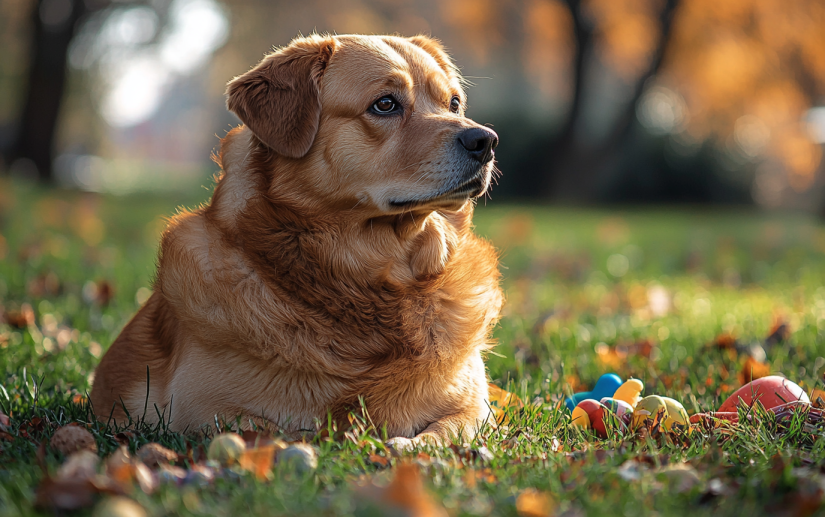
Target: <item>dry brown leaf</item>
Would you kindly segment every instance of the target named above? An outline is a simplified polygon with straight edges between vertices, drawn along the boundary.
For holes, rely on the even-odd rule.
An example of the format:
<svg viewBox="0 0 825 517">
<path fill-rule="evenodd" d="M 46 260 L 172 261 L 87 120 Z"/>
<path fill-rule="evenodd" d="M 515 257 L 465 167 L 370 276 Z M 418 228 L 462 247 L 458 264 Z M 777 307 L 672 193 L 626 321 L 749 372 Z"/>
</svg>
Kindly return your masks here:
<svg viewBox="0 0 825 517">
<path fill-rule="evenodd" d="M 120 432 L 115 435 L 116 441 L 121 445 L 129 445 L 130 441 L 135 439 L 138 436 L 134 432 L 128 431 Z"/>
<path fill-rule="evenodd" d="M 389 463 L 389 459 L 383 456 L 375 454 L 371 454 L 369 457 L 369 461 L 376 466 L 380 468 L 388 467 Z"/>
<path fill-rule="evenodd" d="M 31 305 L 27 303 L 21 305 L 20 310 L 6 311 L 4 315 L 4 319 L 10 326 L 18 329 L 22 329 L 31 326 L 35 325 L 35 317 L 33 309 Z"/>
<path fill-rule="evenodd" d="M 88 450 L 81 450 L 70 455 L 57 472 L 55 478 L 58 481 L 69 481 L 92 480 L 97 474 L 97 470 L 100 463 L 100 458 L 96 453 Z"/>
<path fill-rule="evenodd" d="M 125 446 L 121 446 L 106 459 L 105 465 L 105 469 L 108 476 L 117 483 L 124 486 L 130 484 L 134 478 L 134 470 L 132 464 L 132 460 Z"/>
<path fill-rule="evenodd" d="M 126 446 L 122 446 L 106 459 L 105 466 L 106 474 L 110 480 L 124 491 L 129 490 L 133 483 L 137 483 L 144 493 L 150 494 L 154 492 L 158 485 L 158 481 L 149 468 L 139 460 L 130 456 Z"/>
<path fill-rule="evenodd" d="M 122 488 L 107 478 L 96 474 L 97 466 L 97 458 L 95 453 L 85 450 L 74 453 L 58 472 L 57 477 L 53 477 L 49 474 L 46 464 L 46 445 L 43 441 L 37 451 L 36 460 L 42 471 L 44 476 L 35 493 L 35 506 L 39 508 L 48 508 L 56 510 L 75 510 L 91 506 L 94 502 L 95 495 L 100 493 L 123 494 Z"/>
<path fill-rule="evenodd" d="M 825 391 L 818 389 L 813 389 L 810 395 L 810 399 L 814 407 L 821 409 L 825 409 Z"/>
<path fill-rule="evenodd" d="M 176 462 L 179 460 L 179 454 L 156 443 L 148 443 L 139 448 L 136 454 L 139 459 L 150 468 L 155 468 L 159 466 L 159 464 L 168 464 Z"/>
<path fill-rule="evenodd" d="M 72 480 L 58 481 L 46 476 L 41 483 L 36 492 L 35 499 L 35 506 L 41 508 L 52 508 L 62 510 L 75 510 L 91 506 L 94 502 L 94 496 L 99 492 L 92 482 L 88 479 L 80 480 Z"/>
</svg>

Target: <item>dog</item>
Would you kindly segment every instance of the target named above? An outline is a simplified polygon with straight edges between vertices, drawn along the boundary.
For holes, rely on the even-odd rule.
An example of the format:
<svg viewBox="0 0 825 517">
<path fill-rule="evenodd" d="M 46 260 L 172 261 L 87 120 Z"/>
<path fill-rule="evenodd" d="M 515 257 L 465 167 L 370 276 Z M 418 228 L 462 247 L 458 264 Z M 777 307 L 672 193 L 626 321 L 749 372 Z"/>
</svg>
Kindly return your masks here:
<svg viewBox="0 0 825 517">
<path fill-rule="evenodd" d="M 427 37 L 315 35 L 297 38 L 227 84 L 227 106 L 243 123 L 223 137 L 215 160 L 221 169 L 209 204 L 171 217 L 162 237 L 153 294 L 116 339 L 97 367 L 90 398 L 99 419 L 126 423 L 130 417 L 166 423 L 172 431 L 193 431 L 220 421 L 243 428 L 266 424 L 287 433 L 314 432 L 333 422 L 345 424 L 349 414 L 363 406 L 372 423 L 401 448 L 426 441 L 444 443 L 457 437 L 470 440 L 484 422 L 492 422 L 484 358 L 502 303 L 497 253 L 491 244 L 473 234 L 471 221 L 476 199 L 488 190 L 494 169 L 495 132 L 465 117 L 466 98 L 459 72 L 439 42 Z"/>
</svg>

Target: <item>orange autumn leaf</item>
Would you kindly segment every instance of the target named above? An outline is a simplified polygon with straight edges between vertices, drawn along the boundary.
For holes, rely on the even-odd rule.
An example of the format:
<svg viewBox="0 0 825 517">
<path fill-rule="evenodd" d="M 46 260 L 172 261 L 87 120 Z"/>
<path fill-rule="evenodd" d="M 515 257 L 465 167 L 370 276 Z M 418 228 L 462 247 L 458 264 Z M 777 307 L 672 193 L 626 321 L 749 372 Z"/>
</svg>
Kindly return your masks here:
<svg viewBox="0 0 825 517">
<path fill-rule="evenodd" d="M 504 410 L 509 407 L 521 408 L 525 406 L 518 396 L 499 387 L 491 383 L 488 384 L 489 400 L 491 408 L 497 423 L 502 424 L 507 424 L 507 418 Z"/>
<path fill-rule="evenodd" d="M 743 365 L 738 377 L 740 384 L 744 385 L 752 381 L 770 375 L 770 369 L 769 365 L 758 361 L 752 357 L 748 357 Z"/>
<path fill-rule="evenodd" d="M 476 487 L 479 482 L 485 482 L 489 484 L 493 484 L 498 482 L 498 479 L 489 467 L 481 469 L 476 469 L 468 468 L 464 473 L 463 478 L 466 486 L 471 489 Z"/>
<path fill-rule="evenodd" d="M 245 470 L 252 472 L 257 479 L 265 479 L 271 470 L 276 448 L 274 444 L 247 449 L 241 454 L 239 461 L 240 467 Z"/>
<path fill-rule="evenodd" d="M 541 492 L 535 489 L 530 488 L 525 490 L 519 494 L 516 500 L 516 509 L 520 517 L 548 517 L 553 514 L 554 505 L 552 497 L 546 492 Z"/>
<path fill-rule="evenodd" d="M 384 491 L 383 498 L 386 502 L 402 510 L 404 514 L 413 517 L 446 517 L 447 513 L 444 508 L 438 505 L 426 488 L 417 465 L 407 463 L 398 466 L 393 479 Z"/>
<path fill-rule="evenodd" d="M 369 461 L 375 465 L 381 467 L 387 467 L 389 464 L 389 459 L 385 457 L 375 454 L 371 454 L 369 457 Z"/>
<path fill-rule="evenodd" d="M 813 406 L 821 409 L 825 409 L 825 391 L 818 389 L 813 389 L 809 397 Z"/>
</svg>

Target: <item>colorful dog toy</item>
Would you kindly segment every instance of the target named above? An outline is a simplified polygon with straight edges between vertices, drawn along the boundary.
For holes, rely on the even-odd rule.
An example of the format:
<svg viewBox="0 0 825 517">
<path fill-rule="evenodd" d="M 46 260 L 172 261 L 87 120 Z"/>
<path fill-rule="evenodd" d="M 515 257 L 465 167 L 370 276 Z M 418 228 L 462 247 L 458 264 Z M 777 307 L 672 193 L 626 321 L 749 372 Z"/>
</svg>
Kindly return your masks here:
<svg viewBox="0 0 825 517">
<path fill-rule="evenodd" d="M 590 399 L 598 401 L 606 397 L 613 397 L 614 394 L 622 384 L 621 378 L 615 374 L 603 374 L 597 381 L 595 386 L 592 391 L 575 393 L 572 397 L 566 399 L 565 403 L 570 412 L 583 400 Z"/>
</svg>

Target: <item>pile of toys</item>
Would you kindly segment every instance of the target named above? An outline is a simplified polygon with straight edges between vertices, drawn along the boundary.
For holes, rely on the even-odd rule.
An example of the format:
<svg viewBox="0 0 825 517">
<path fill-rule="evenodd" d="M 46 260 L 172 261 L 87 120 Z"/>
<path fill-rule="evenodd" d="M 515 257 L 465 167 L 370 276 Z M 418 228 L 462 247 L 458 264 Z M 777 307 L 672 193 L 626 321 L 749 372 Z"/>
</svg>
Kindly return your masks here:
<svg viewBox="0 0 825 517">
<path fill-rule="evenodd" d="M 644 427 L 648 429 L 660 429 L 668 432 L 683 433 L 690 432 L 693 425 L 713 426 L 725 422 L 737 423 L 740 417 L 739 408 L 744 408 L 748 419 L 755 418 L 757 414 L 749 410 L 759 403 L 764 409 L 773 412 L 778 421 L 791 418 L 795 411 L 804 411 L 808 423 L 819 423 L 825 421 L 825 412 L 811 404 L 811 400 L 802 388 L 794 382 L 779 376 L 769 376 L 757 379 L 743 386 L 729 397 L 716 412 L 697 413 L 689 417 L 683 405 L 672 398 L 653 395 L 642 397 L 644 385 L 639 379 L 630 379 L 624 382 L 619 376 L 611 373 L 600 376 L 592 391 L 577 393 L 565 400 L 566 407 L 571 410 L 572 424 L 582 429 L 591 429 L 600 439 L 608 438 L 616 433 L 635 432 Z"/>
</svg>

